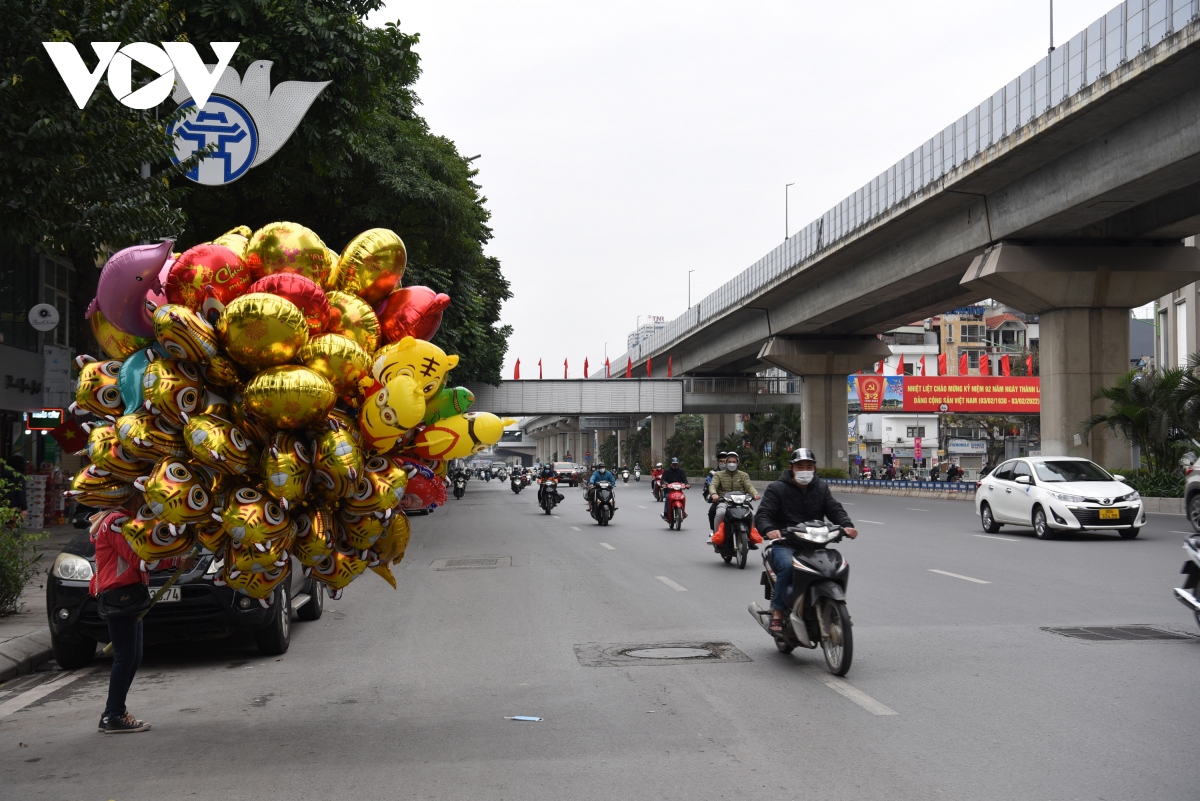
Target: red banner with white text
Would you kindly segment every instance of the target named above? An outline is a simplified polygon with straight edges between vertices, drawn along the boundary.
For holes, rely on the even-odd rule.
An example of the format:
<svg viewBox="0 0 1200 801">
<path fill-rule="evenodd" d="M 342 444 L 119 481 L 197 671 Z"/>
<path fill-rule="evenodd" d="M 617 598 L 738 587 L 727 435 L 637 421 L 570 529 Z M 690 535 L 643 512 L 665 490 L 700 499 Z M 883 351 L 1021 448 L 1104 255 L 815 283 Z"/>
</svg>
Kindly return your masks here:
<svg viewBox="0 0 1200 801">
<path fill-rule="evenodd" d="M 1036 377 L 1011 378 L 991 377 L 933 377 L 905 376 L 903 380 L 903 410 L 916 412 L 1030 414 L 1040 414 L 1040 379 Z"/>
</svg>

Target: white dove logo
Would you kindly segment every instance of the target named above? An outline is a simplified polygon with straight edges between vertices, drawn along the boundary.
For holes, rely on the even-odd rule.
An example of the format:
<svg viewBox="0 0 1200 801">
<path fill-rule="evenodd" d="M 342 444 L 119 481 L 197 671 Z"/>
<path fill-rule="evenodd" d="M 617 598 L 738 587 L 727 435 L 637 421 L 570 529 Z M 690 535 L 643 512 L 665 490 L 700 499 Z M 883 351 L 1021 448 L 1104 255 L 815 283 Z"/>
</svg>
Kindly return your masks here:
<svg viewBox="0 0 1200 801">
<path fill-rule="evenodd" d="M 201 107 L 196 104 L 186 83 L 177 81 L 172 97 L 182 107 L 190 110 L 169 128 L 168 134 L 174 141 L 173 159 L 177 164 L 198 150 L 214 144 L 218 147 L 185 175 L 199 184 L 214 186 L 228 184 L 269 159 L 286 143 L 313 102 L 330 82 L 287 81 L 279 84 L 272 90 L 270 84 L 271 61 L 256 61 L 249 66 L 241 79 L 233 67 L 226 67 L 206 103 Z"/>
</svg>

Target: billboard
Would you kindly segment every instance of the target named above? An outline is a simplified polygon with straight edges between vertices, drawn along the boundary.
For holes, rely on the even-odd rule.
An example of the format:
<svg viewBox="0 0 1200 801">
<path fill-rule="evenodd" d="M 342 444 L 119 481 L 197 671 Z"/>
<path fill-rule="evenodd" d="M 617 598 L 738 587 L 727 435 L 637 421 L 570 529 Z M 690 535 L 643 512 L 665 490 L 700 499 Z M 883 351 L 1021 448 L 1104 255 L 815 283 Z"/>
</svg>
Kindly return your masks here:
<svg viewBox="0 0 1200 801">
<path fill-rule="evenodd" d="M 920 377 L 906 376 L 903 380 L 903 410 L 915 412 L 1029 414 L 1040 414 L 1040 379 L 1036 377 L 1009 378 L 960 376 Z"/>
<path fill-rule="evenodd" d="M 848 405 L 851 413 L 865 412 L 901 411 L 903 398 L 903 376 L 880 376 L 876 374 L 855 375 L 848 376 Z M 868 397 L 865 406 L 861 399 L 864 394 Z M 860 384 L 866 385 L 860 395 Z"/>
</svg>

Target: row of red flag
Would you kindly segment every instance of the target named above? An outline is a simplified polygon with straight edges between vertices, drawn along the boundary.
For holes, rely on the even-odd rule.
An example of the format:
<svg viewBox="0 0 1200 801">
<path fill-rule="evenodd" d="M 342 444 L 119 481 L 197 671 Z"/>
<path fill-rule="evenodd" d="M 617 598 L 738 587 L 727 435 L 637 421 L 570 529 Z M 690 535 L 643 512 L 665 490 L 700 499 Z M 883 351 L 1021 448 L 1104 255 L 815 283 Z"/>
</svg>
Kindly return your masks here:
<svg viewBox="0 0 1200 801">
<path fill-rule="evenodd" d="M 979 366 L 980 375 L 986 376 L 991 375 L 991 365 L 990 356 L 986 351 L 980 355 Z M 944 353 L 937 356 L 937 376 L 943 376 L 948 375 L 948 355 Z M 1011 377 L 1011 364 L 1009 355 L 1005 354 L 998 359 L 1002 377 Z M 968 374 L 969 366 L 968 353 L 963 352 L 959 354 L 958 367 L 958 375 L 963 376 Z M 903 375 L 905 366 L 904 354 L 901 353 L 896 369 L 896 375 Z M 1032 354 L 1027 354 L 1025 360 L 1028 377 L 1033 375 Z M 926 357 L 922 356 L 919 360 L 921 377 L 928 375 L 926 365 Z M 881 360 L 876 365 L 876 373 L 883 376 L 885 362 Z"/>
<path fill-rule="evenodd" d="M 625 378 L 633 378 L 633 367 L 631 357 L 627 357 L 627 364 L 625 368 Z M 668 356 L 666 378 L 673 378 L 673 357 Z M 518 358 L 514 367 L 513 380 L 521 380 L 520 372 L 521 362 Z M 604 364 L 606 378 L 612 377 L 610 360 L 606 358 Z M 652 359 L 648 358 L 646 364 L 646 378 L 652 378 Z M 583 378 L 589 378 L 589 362 L 586 356 L 583 365 Z M 569 378 L 569 368 L 568 359 L 564 359 L 563 367 L 564 371 L 563 379 Z M 543 360 L 539 359 L 537 364 L 539 373 L 538 378 L 543 379 Z"/>
</svg>

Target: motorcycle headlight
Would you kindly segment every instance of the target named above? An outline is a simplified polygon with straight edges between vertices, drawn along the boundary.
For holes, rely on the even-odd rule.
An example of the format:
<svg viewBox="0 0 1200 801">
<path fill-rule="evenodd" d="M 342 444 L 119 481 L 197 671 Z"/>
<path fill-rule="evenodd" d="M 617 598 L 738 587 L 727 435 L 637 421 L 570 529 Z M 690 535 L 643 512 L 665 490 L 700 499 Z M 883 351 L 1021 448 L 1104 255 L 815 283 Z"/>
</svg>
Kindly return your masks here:
<svg viewBox="0 0 1200 801">
<path fill-rule="evenodd" d="M 92 579 L 93 569 L 90 562 L 86 559 L 76 555 L 63 552 L 59 554 L 54 561 L 51 571 L 54 576 L 61 579 L 83 581 Z"/>
<path fill-rule="evenodd" d="M 1051 491 L 1049 494 L 1061 501 L 1072 503 L 1081 503 L 1085 501 L 1085 498 L 1081 496 Z"/>
</svg>

